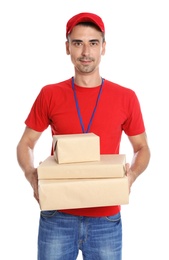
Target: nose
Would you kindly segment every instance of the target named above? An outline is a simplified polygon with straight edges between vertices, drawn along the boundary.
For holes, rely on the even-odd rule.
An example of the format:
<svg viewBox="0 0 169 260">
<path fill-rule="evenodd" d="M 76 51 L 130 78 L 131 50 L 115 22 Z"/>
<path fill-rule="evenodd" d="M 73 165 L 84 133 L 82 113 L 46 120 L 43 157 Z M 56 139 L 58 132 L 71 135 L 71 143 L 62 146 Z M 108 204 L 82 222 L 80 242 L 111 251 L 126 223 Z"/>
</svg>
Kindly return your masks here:
<svg viewBox="0 0 169 260">
<path fill-rule="evenodd" d="M 84 44 L 82 50 L 82 55 L 85 56 L 89 55 L 90 51 L 90 46 L 86 44 Z"/>
</svg>

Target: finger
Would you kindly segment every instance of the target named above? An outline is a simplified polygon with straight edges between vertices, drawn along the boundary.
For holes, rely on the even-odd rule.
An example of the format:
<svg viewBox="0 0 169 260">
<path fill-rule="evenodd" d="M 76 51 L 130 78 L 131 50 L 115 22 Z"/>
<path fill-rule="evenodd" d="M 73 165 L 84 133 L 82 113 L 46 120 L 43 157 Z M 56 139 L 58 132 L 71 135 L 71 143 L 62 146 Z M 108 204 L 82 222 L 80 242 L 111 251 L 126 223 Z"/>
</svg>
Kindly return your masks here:
<svg viewBox="0 0 169 260">
<path fill-rule="evenodd" d="M 127 163 L 125 165 L 125 170 L 126 170 L 125 174 L 127 175 L 129 171 L 130 165 L 131 164 Z"/>
</svg>

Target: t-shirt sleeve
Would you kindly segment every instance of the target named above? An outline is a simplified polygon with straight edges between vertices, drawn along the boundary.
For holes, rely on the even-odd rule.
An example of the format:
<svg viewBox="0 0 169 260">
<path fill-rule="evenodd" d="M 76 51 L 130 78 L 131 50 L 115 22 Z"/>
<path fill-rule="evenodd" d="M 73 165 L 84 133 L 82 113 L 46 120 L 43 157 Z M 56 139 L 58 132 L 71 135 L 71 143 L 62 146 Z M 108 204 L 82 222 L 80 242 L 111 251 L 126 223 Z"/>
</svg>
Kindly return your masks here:
<svg viewBox="0 0 169 260">
<path fill-rule="evenodd" d="M 43 131 L 49 126 L 50 122 L 48 116 L 48 105 L 46 101 L 44 90 L 43 87 L 35 100 L 29 113 L 28 116 L 25 121 L 25 124 L 29 127 L 36 131 L 42 132 Z"/>
<path fill-rule="evenodd" d="M 136 92 L 132 92 L 132 94 L 129 100 L 128 105 L 128 109 L 125 111 L 129 111 L 128 112 L 127 118 L 123 125 L 123 129 L 125 133 L 129 136 L 137 135 L 142 133 L 145 131 L 145 127 L 142 113 L 140 105 L 140 103 L 136 94 L 134 93 Z"/>
</svg>

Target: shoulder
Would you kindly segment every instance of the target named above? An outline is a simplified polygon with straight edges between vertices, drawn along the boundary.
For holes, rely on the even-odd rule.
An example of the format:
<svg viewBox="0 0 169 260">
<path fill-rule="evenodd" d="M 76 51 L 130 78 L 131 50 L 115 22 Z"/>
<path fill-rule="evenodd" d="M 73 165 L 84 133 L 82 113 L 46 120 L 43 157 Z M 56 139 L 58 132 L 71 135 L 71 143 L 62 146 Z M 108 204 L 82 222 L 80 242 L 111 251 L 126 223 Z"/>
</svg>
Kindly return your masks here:
<svg viewBox="0 0 169 260">
<path fill-rule="evenodd" d="M 67 80 L 56 83 L 52 83 L 44 86 L 42 87 L 41 91 L 46 93 L 47 92 L 51 92 L 56 91 L 60 89 L 63 89 L 70 88 L 71 84 L 71 79 L 72 78 L 68 79 Z"/>
<path fill-rule="evenodd" d="M 111 89 L 114 90 L 122 92 L 126 92 L 124 93 L 129 92 L 130 93 L 131 92 L 135 92 L 133 90 L 127 87 L 121 85 L 117 83 L 110 81 L 106 79 L 105 78 L 105 83 L 104 83 L 106 87 Z"/>
<path fill-rule="evenodd" d="M 131 97 L 136 96 L 135 91 L 127 87 L 121 85 L 117 83 L 110 81 L 106 79 L 105 80 L 105 89 L 109 92 L 113 92 L 114 95 L 126 96 Z"/>
</svg>

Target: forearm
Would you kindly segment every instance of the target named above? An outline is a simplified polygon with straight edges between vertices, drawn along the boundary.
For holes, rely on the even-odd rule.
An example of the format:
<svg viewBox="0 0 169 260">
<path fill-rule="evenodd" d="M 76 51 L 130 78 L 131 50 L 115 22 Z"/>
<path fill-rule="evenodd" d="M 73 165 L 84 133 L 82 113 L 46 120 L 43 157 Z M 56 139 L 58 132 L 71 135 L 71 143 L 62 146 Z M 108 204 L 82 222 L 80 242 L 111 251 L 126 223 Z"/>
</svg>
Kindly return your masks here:
<svg viewBox="0 0 169 260">
<path fill-rule="evenodd" d="M 19 164 L 25 175 L 25 176 L 30 183 L 31 176 L 36 172 L 36 168 L 34 166 L 34 158 L 33 149 L 28 146 L 24 145 L 20 143 L 19 143 L 17 147 L 17 159 Z"/>
<path fill-rule="evenodd" d="M 136 179 L 137 179 L 140 174 L 144 172 L 147 167 L 149 163 L 150 157 L 150 151 L 148 146 L 144 146 L 146 147 L 143 147 L 138 151 L 135 153 L 134 154 L 129 171 L 128 175 L 130 182 L 130 187 Z"/>
<path fill-rule="evenodd" d="M 28 146 L 24 145 L 22 144 L 24 143 L 19 143 L 17 147 L 17 159 L 20 166 L 24 173 L 26 178 L 32 187 L 34 192 L 34 196 L 37 201 L 39 202 L 38 187 L 38 183 L 37 168 L 34 167 L 34 160 L 33 149 Z"/>
</svg>

